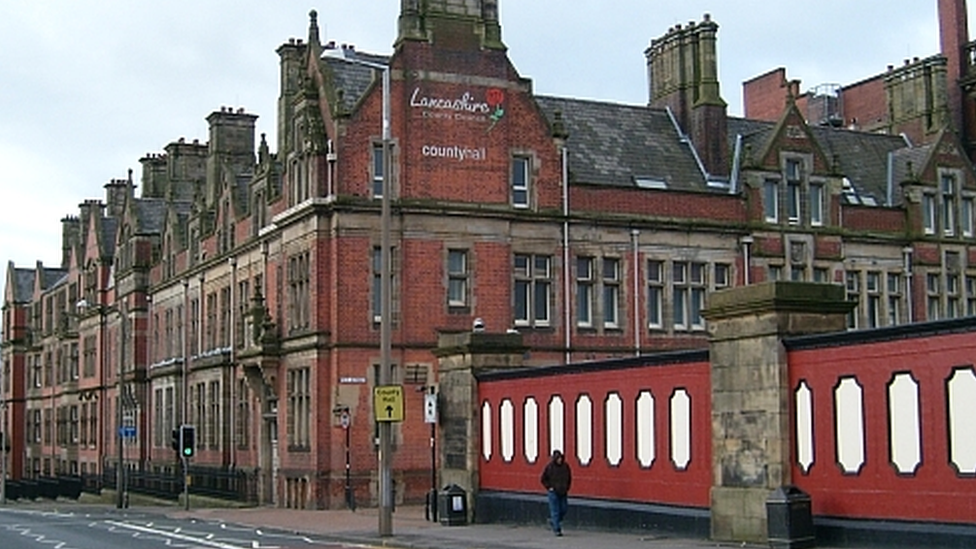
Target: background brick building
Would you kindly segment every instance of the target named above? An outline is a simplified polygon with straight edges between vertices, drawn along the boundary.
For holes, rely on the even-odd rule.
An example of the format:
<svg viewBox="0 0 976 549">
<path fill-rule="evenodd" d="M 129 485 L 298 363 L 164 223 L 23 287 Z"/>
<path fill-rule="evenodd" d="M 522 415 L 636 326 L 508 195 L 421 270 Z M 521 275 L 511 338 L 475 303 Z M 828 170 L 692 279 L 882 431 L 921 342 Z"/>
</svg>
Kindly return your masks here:
<svg viewBox="0 0 976 549">
<path fill-rule="evenodd" d="M 134 472 L 174 473 L 179 467 L 170 446 L 172 429 L 186 422 L 197 426 L 196 469 L 200 475 L 234 472 L 256 479 L 250 498 L 292 507 L 337 507 L 346 503 L 346 455 L 355 499 L 366 506 L 377 501 L 376 428 L 370 399 L 380 363 L 381 185 L 386 170 L 392 184 L 392 357 L 396 383 L 405 386 L 406 421 L 394 427 L 394 480 L 398 499 L 417 500 L 429 488 L 428 428 L 422 421 L 423 392 L 439 382 L 433 350 L 441 333 L 468 331 L 479 318 L 490 332 L 519 331 L 526 348 L 525 365 L 543 366 L 706 346 L 706 323 L 701 313 L 712 291 L 779 278 L 841 284 L 859 304 L 847 321 L 852 330 L 976 314 L 975 175 L 953 117 L 944 54 L 906 69 L 927 85 L 886 83 L 888 93 L 932 106 L 917 117 L 924 139 L 903 139 L 889 122 L 868 133 L 810 119 L 795 86 L 770 86 L 778 71 L 747 84 L 747 92 L 762 87 L 760 119 L 728 117 L 716 73 L 717 24 L 706 17 L 699 23 L 670 29 L 646 49 L 650 95 L 647 107 L 536 95 L 508 60 L 493 0 L 471 2 L 403 2 L 392 56 L 376 56 L 323 40 L 313 11 L 306 40 L 290 40 L 279 48 L 281 81 L 275 150 L 254 132 L 255 115 L 225 106 L 210 114 L 207 143 L 179 141 L 143 158 L 139 195 L 132 175 L 105 185 L 105 199 L 84 201 L 77 216 L 65 217 L 62 265 L 8 269 L 4 298 L 5 430 L 14 442 L 10 469 L 15 478 L 84 474 L 111 477 L 119 461 Z M 382 162 L 382 90 L 374 65 L 390 67 L 392 162 Z M 349 453 L 340 416 L 349 413 Z"/>
</svg>

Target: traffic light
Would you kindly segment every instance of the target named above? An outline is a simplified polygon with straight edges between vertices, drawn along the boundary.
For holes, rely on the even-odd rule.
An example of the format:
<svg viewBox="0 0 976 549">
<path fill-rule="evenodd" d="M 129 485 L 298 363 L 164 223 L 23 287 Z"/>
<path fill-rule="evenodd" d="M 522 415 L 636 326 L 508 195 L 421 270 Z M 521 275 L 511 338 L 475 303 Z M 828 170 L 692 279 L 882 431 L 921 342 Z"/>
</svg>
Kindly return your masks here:
<svg viewBox="0 0 976 549">
<path fill-rule="evenodd" d="M 180 452 L 180 430 L 175 428 L 171 430 L 171 446 L 174 451 Z"/>
<path fill-rule="evenodd" d="M 193 425 L 182 425 L 180 429 L 180 452 L 182 457 L 186 458 L 193 457 L 195 450 L 195 429 Z"/>
</svg>

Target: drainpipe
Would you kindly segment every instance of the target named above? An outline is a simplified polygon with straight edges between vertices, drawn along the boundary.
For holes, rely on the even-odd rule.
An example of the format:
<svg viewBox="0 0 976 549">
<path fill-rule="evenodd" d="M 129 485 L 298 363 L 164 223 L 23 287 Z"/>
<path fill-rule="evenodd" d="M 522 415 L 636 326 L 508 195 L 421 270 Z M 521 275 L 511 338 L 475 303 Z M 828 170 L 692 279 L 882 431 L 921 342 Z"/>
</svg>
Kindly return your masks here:
<svg viewBox="0 0 976 549">
<path fill-rule="evenodd" d="M 571 351 L 572 331 L 571 318 L 570 261 L 569 238 L 569 206 L 568 183 L 568 150 L 564 145 L 561 149 L 561 166 L 563 210 L 563 262 L 564 316 L 564 343 L 565 349 L 564 364 L 569 364 L 571 360 Z"/>
<path fill-rule="evenodd" d="M 633 279 L 633 307 L 634 323 L 635 345 L 635 356 L 641 356 L 641 339 L 642 329 L 640 310 L 640 276 L 639 239 L 640 233 L 640 229 L 632 229 L 631 233 L 632 241 L 632 249 L 634 270 Z"/>
<path fill-rule="evenodd" d="M 751 284 L 751 246 L 754 241 L 753 237 L 751 235 L 743 236 L 740 241 L 743 249 L 743 284 L 747 286 Z"/>
<path fill-rule="evenodd" d="M 887 178 L 886 201 L 886 206 L 890 207 L 893 205 L 894 197 L 894 167 L 895 161 L 893 152 L 889 152 L 887 156 Z"/>
</svg>

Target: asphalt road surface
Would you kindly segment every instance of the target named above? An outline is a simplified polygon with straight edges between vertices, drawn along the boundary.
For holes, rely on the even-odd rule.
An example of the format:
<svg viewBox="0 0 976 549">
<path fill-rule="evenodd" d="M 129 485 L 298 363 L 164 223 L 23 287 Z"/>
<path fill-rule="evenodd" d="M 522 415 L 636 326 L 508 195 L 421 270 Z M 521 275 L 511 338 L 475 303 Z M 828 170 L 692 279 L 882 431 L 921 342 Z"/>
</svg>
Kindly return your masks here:
<svg viewBox="0 0 976 549">
<path fill-rule="evenodd" d="M 84 507 L 72 506 L 70 510 L 20 509 L 0 508 L 0 549 L 154 549 L 171 548 L 194 549 L 345 549 L 352 548 L 363 549 L 363 545 L 352 545 L 315 539 L 291 533 L 270 531 L 244 526 L 238 526 L 187 519 L 183 520 L 142 512 L 119 511 L 102 507 Z"/>
</svg>

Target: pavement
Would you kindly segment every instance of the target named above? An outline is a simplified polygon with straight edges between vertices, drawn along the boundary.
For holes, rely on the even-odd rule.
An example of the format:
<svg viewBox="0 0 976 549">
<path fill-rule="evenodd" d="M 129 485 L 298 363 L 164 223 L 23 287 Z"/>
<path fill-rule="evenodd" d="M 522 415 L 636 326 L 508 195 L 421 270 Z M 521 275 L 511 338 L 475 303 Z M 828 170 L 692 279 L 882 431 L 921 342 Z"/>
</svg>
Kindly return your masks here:
<svg viewBox="0 0 976 549">
<path fill-rule="evenodd" d="M 564 536 L 558 537 L 542 525 L 478 524 L 447 526 L 425 520 L 425 506 L 398 506 L 393 513 L 392 536 L 379 536 L 379 511 L 374 508 L 362 508 L 355 511 L 343 510 L 296 510 L 264 507 L 252 508 L 205 508 L 186 510 L 166 510 L 167 515 L 174 518 L 233 523 L 306 535 L 311 538 L 377 547 L 416 549 L 672 549 L 767 547 L 769 545 L 753 545 L 738 543 L 724 543 L 701 539 L 675 537 L 664 533 L 622 533 L 591 530 L 564 529 Z"/>
</svg>

